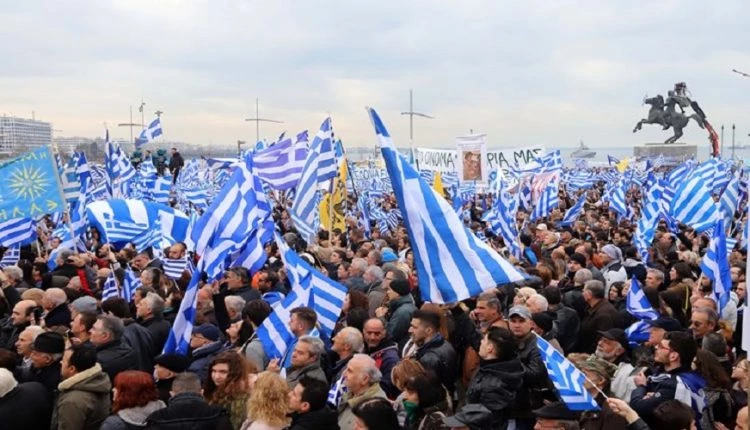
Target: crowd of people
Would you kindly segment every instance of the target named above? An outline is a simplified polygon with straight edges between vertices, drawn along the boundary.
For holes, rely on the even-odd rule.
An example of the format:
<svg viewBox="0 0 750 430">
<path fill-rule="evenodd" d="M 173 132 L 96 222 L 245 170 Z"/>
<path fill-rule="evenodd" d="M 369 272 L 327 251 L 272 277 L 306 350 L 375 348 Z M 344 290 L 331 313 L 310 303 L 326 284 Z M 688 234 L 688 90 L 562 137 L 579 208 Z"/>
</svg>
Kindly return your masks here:
<svg viewBox="0 0 750 430">
<path fill-rule="evenodd" d="M 162 260 L 188 256 L 186 244 L 176 243 L 156 259 L 152 250 L 139 253 L 128 247 L 116 251 L 92 234 L 85 253 L 56 249 L 53 271 L 40 248 L 59 246 L 59 240 L 51 237 L 48 244 L 23 248 L 20 262 L 1 271 L 0 330 L 0 429 L 290 429 L 294 430 L 575 429 L 746 429 L 748 425 L 747 393 L 750 388 L 750 371 L 741 343 L 746 284 L 744 251 L 735 250 L 730 254 L 732 290 L 730 302 L 720 311 L 709 279 L 701 274 L 699 263 L 709 240 L 686 226 L 676 234 L 660 223 L 649 262 L 641 261 L 632 241 L 635 226 L 627 221 L 617 222 L 593 188 L 581 218 L 572 227 L 558 227 L 564 209 L 574 202 L 562 192 L 560 206 L 542 223 L 528 222 L 520 211 L 522 258 L 507 257 L 529 276 L 523 283 L 502 285 L 461 303 L 435 304 L 421 300 L 418 275 L 405 226 L 383 235 L 374 227 L 368 238 L 353 218 L 347 220 L 347 231 L 320 231 L 316 243 L 307 244 L 295 232 L 284 206 L 274 208 L 274 217 L 286 243 L 320 271 L 349 289 L 332 337 L 328 338 L 318 330 L 318 315 L 309 306 L 293 308 L 289 325 L 296 338 L 283 358 L 269 358 L 256 332 L 291 287 L 275 243 L 266 244 L 267 263 L 255 274 L 242 267 L 229 268 L 220 281 L 202 283 L 198 292 L 189 355 L 161 354 L 191 275 L 186 270 L 178 280 L 165 275 Z M 570 410 L 554 386 L 537 343 L 537 335 L 548 341 L 586 376 L 585 387 L 601 409 L 581 412 Z M 647 340 L 635 343 L 626 330 L 636 319 L 627 311 L 626 300 L 632 279 L 636 279 L 658 317 L 648 323 Z M 126 266 L 138 273 L 141 283 L 130 302 L 119 297 L 102 299 L 103 285 L 112 271 L 121 284 Z M 505 245 L 481 223 L 482 205 L 473 202 L 466 224 L 501 252 Z"/>
</svg>

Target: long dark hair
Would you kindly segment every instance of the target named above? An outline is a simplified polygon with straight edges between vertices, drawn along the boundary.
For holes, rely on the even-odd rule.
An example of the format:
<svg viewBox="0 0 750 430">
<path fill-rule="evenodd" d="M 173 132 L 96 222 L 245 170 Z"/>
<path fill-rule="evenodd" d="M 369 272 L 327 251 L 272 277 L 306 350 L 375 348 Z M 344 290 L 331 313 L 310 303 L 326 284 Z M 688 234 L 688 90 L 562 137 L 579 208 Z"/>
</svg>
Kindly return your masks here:
<svg viewBox="0 0 750 430">
<path fill-rule="evenodd" d="M 731 385 L 731 380 L 724 369 L 716 356 L 712 353 L 702 349 L 698 349 L 695 359 L 696 371 L 706 380 L 707 388 L 714 389 L 729 389 Z"/>
<path fill-rule="evenodd" d="M 440 381 L 432 371 L 428 371 L 424 374 L 419 374 L 408 379 L 405 383 L 405 389 L 409 391 L 417 393 L 419 400 L 419 408 L 423 411 L 425 409 L 436 405 L 442 401 L 446 400 L 446 392 L 441 385 Z"/>
<path fill-rule="evenodd" d="M 387 399 L 379 398 L 373 398 L 360 403 L 352 409 L 352 413 L 358 418 L 364 422 L 368 429 L 375 430 L 401 430 L 396 414 L 391 404 Z"/>
<path fill-rule="evenodd" d="M 248 374 L 258 370 L 250 368 L 255 366 L 250 362 L 246 360 L 236 352 L 232 351 L 226 351 L 216 356 L 209 367 L 208 377 L 205 380 L 203 389 L 206 400 L 211 404 L 220 404 L 225 403 L 245 393 L 248 393 Z M 229 371 L 225 385 L 217 386 L 212 379 L 211 374 L 213 367 L 218 364 L 227 364 Z"/>
</svg>

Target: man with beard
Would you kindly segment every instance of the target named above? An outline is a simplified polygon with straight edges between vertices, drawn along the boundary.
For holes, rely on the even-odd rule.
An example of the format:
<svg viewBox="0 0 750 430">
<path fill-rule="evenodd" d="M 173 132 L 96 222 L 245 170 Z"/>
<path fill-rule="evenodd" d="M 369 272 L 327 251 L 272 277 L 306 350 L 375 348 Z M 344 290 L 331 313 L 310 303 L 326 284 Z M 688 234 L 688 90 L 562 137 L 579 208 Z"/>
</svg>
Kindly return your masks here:
<svg viewBox="0 0 750 430">
<path fill-rule="evenodd" d="M 628 342 L 625 332 L 621 329 L 614 328 L 606 331 L 601 331 L 598 333 L 600 337 L 595 352 L 596 357 L 606 361 L 618 367 L 611 381 L 611 392 L 618 398 L 625 399 L 629 399 L 632 392 L 636 387 L 633 381 L 633 376 L 634 366 L 630 363 L 630 359 L 627 352 Z"/>
</svg>

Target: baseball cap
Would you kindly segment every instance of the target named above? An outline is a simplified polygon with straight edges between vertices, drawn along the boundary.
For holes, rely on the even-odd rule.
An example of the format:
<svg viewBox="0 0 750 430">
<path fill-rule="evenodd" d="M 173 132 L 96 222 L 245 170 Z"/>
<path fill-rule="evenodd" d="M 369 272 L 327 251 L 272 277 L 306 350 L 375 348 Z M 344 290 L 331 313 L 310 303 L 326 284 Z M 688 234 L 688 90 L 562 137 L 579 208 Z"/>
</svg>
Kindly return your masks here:
<svg viewBox="0 0 750 430">
<path fill-rule="evenodd" d="M 508 314 L 509 318 L 513 316 L 519 316 L 527 320 L 531 319 L 532 316 L 529 310 L 524 306 L 519 306 L 521 305 L 517 306 L 513 306 L 510 310 Z"/>
</svg>

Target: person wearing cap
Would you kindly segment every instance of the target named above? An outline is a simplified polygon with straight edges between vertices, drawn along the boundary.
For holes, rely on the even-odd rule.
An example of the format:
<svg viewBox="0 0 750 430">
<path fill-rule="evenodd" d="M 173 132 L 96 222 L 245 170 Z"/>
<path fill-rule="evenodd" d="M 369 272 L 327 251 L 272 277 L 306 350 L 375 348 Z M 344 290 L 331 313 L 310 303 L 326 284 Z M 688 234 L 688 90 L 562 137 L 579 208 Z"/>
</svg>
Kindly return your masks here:
<svg viewBox="0 0 750 430">
<path fill-rule="evenodd" d="M 531 318 L 532 322 L 532 331 L 544 339 L 557 350 L 561 353 L 563 353 L 563 349 L 557 339 L 555 338 L 556 334 L 553 330 L 554 323 L 554 319 L 550 313 L 544 312 L 537 312 L 532 314 Z"/>
<path fill-rule="evenodd" d="M 32 345 L 32 350 L 30 355 L 31 367 L 30 372 L 26 373 L 24 378 L 21 382 L 38 382 L 45 386 L 50 396 L 54 393 L 61 380 L 61 361 L 65 347 L 65 342 L 63 336 L 58 333 L 52 332 L 45 332 L 37 335 Z"/>
<path fill-rule="evenodd" d="M 390 338 L 398 344 L 399 348 L 403 347 L 406 342 L 409 338 L 409 329 L 412 316 L 417 309 L 410 293 L 411 291 L 408 281 L 404 280 L 395 280 L 390 282 L 386 289 L 386 294 L 388 302 L 388 308 L 381 307 L 376 310 L 376 316 L 380 318 L 386 317 L 387 321 L 387 330 Z"/>
<path fill-rule="evenodd" d="M 161 354 L 154 358 L 155 365 L 153 374 L 159 394 L 159 398 L 166 403 L 169 400 L 173 382 L 176 375 L 186 371 L 190 363 L 190 359 L 184 355 L 178 354 L 171 353 L 167 354 Z"/>
<path fill-rule="evenodd" d="M 582 320 L 577 344 L 573 352 L 594 353 L 597 345 L 597 333 L 600 331 L 605 331 L 620 325 L 620 318 L 619 314 L 612 304 L 606 298 L 605 288 L 602 282 L 595 280 L 590 280 L 584 285 L 583 296 L 587 306 L 585 314 Z"/>
<path fill-rule="evenodd" d="M 622 329 L 615 328 L 598 332 L 599 337 L 595 357 L 617 367 L 612 379 L 611 388 L 612 393 L 618 398 L 629 399 L 632 392 L 636 387 L 633 381 L 635 368 L 631 363 L 628 354 L 628 341 L 626 333 Z"/>
<path fill-rule="evenodd" d="M 604 265 L 601 270 L 601 272 L 605 280 L 606 293 L 612 284 L 619 281 L 624 282 L 628 279 L 626 270 L 623 265 L 622 250 L 616 246 L 611 244 L 608 244 L 603 247 L 599 253 L 599 258 Z"/>
<path fill-rule="evenodd" d="M 211 324 L 202 324 L 193 328 L 190 343 L 191 356 L 192 360 L 189 366 L 186 370 L 197 374 L 201 379 L 201 381 L 205 381 L 208 376 L 208 370 L 213 358 L 224 350 L 220 332 L 218 328 Z"/>
<path fill-rule="evenodd" d="M 630 400 L 630 405 L 635 411 L 647 424 L 651 425 L 655 424 L 653 412 L 658 406 L 666 401 L 676 399 L 690 406 L 690 392 L 702 390 L 705 384 L 702 380 L 691 368 L 692 364 L 697 352 L 698 347 L 692 336 L 685 332 L 670 332 L 661 342 L 655 350 L 654 361 L 662 367 L 663 371 L 647 376 L 643 372 L 635 376 L 634 381 L 637 387 L 632 393 Z"/>
<path fill-rule="evenodd" d="M 440 315 L 434 312 L 423 310 L 416 310 L 412 316 L 409 331 L 413 343 L 417 348 L 413 357 L 422 364 L 425 369 L 433 371 L 450 394 L 454 392 L 457 373 L 458 358 L 453 346 L 440 333 Z"/>
<path fill-rule="evenodd" d="M 649 338 L 644 344 L 649 347 L 656 348 L 661 342 L 667 332 L 680 331 L 684 329 L 676 319 L 666 316 L 661 316 L 654 320 L 644 320 L 644 322 L 650 326 L 649 331 Z"/>
<path fill-rule="evenodd" d="M 585 430 L 625 430 L 627 423 L 623 417 L 613 412 L 606 401 L 605 395 L 611 397 L 610 388 L 610 382 L 615 370 L 615 366 L 603 360 L 592 357 L 579 363 L 578 367 L 586 377 L 584 384 L 585 389 L 590 393 L 600 407 L 600 411 L 594 411 L 584 412 L 581 417 L 581 428 Z"/>
<path fill-rule="evenodd" d="M 536 335 L 532 331 L 532 316 L 529 310 L 524 306 L 513 306 L 508 313 L 509 321 L 509 328 L 515 339 L 518 357 L 524 367 L 524 388 L 528 390 L 528 397 L 524 400 L 520 400 L 514 408 L 514 417 L 517 422 L 533 422 L 533 416 L 530 410 L 543 404 L 543 400 L 550 393 L 551 385 L 546 368 L 537 345 Z"/>
<path fill-rule="evenodd" d="M 551 429 L 574 430 L 579 429 L 578 417 L 576 413 L 568 409 L 565 403 L 557 401 L 545 405 L 533 411 L 533 413 L 536 418 L 535 430 Z"/>
</svg>

